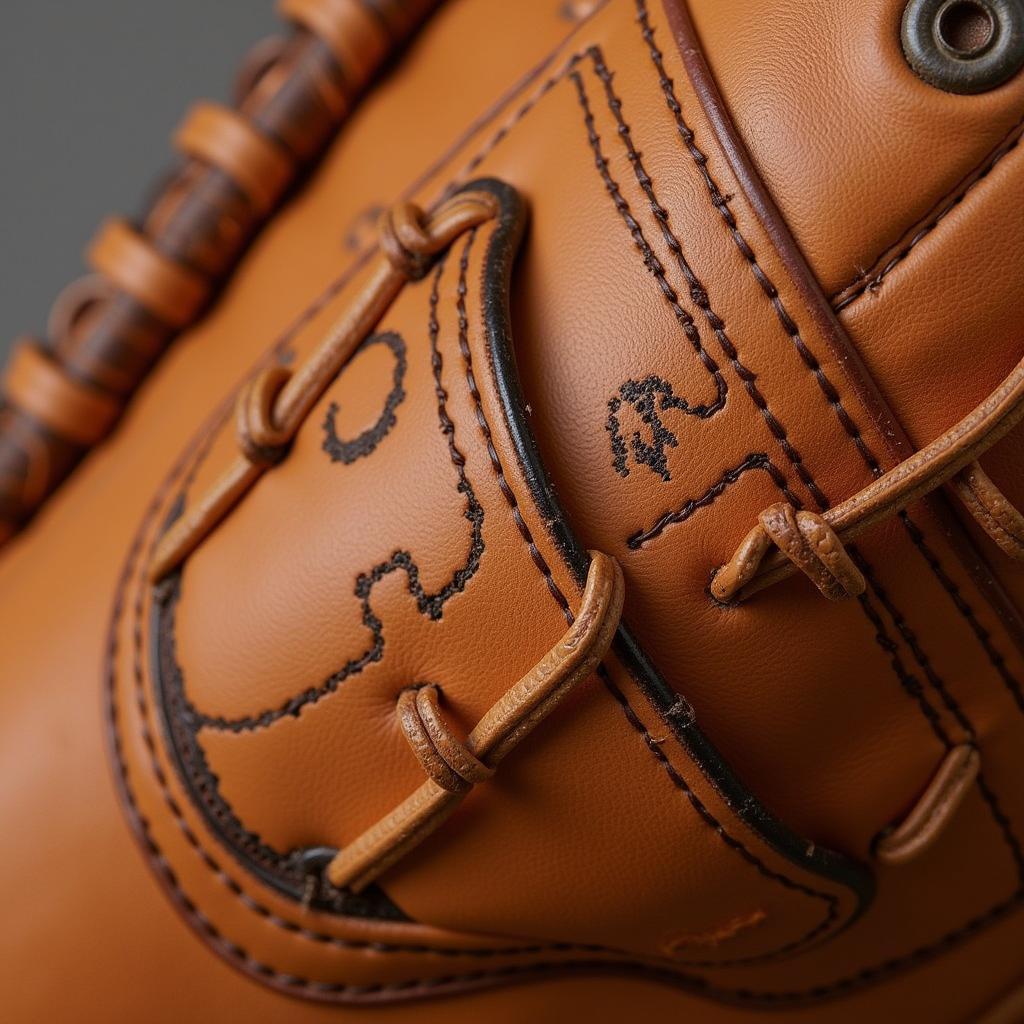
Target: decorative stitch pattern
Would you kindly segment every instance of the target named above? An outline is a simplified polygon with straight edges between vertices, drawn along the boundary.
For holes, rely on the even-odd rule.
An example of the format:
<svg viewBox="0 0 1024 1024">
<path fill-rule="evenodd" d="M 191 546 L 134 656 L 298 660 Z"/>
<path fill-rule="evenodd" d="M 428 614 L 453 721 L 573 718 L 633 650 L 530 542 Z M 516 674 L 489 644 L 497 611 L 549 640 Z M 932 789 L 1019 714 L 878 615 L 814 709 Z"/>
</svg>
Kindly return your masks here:
<svg viewBox="0 0 1024 1024">
<path fill-rule="evenodd" d="M 631 131 L 623 116 L 621 99 L 614 90 L 611 74 L 598 47 L 591 47 L 587 53 L 603 86 L 607 103 L 616 122 L 618 133 L 637 180 L 649 203 L 652 214 L 688 287 L 691 299 L 702 311 L 719 344 L 784 454 L 807 489 L 819 504 L 824 500 L 812 476 L 803 464 L 800 454 L 792 444 L 785 428 L 771 410 L 757 383 L 757 375 L 744 365 L 723 321 L 712 306 L 707 289 L 695 273 L 685 255 L 681 243 L 669 224 L 669 214 L 657 198 L 652 181 L 634 144 Z M 573 74 L 585 112 L 589 113 L 589 106 L 580 76 Z M 592 146 L 596 136 L 591 130 Z"/>
<path fill-rule="evenodd" d="M 645 465 L 666 483 L 671 479 L 665 449 L 678 447 L 678 438 L 663 422 L 659 413 L 673 410 L 703 418 L 709 418 L 722 407 L 724 380 L 719 389 L 719 398 L 711 405 L 691 406 L 688 401 L 675 395 L 672 384 L 653 374 L 641 380 L 630 380 L 621 385 L 617 394 L 609 400 L 606 430 L 610 433 L 614 469 L 622 478 L 630 475 L 627 460 L 631 452 L 637 465 Z M 632 406 L 644 424 L 650 428 L 651 444 L 643 440 L 639 431 L 634 431 L 628 446 L 622 435 L 620 411 L 624 402 Z"/>
<path fill-rule="evenodd" d="M 383 344 L 390 350 L 395 360 L 392 388 L 386 398 L 384 407 L 378 420 L 352 440 L 344 440 L 337 435 L 336 418 L 340 408 L 337 402 L 332 401 L 328 407 L 323 426 L 325 436 L 322 447 L 332 461 L 347 465 L 371 454 L 397 423 L 395 411 L 405 397 L 403 383 L 407 367 L 406 345 L 395 331 L 372 335 L 362 343 L 357 351 L 363 351 L 374 344 Z"/>
<path fill-rule="evenodd" d="M 660 536 L 669 526 L 682 523 L 699 510 L 709 506 L 733 484 L 749 471 L 758 470 L 765 472 L 784 495 L 788 490 L 785 477 L 765 453 L 755 453 L 747 456 L 739 465 L 725 471 L 719 479 L 701 497 L 688 499 L 679 508 L 665 513 L 651 527 L 635 531 L 627 540 L 627 546 L 635 551 Z"/>
<path fill-rule="evenodd" d="M 193 731 L 208 729 L 240 732 L 269 727 L 285 716 L 298 716 L 303 709 L 335 691 L 344 681 L 382 659 L 385 645 L 383 627 L 371 604 L 372 591 L 381 580 L 395 571 L 405 572 L 408 580 L 408 590 L 415 600 L 419 612 L 435 622 L 442 617 L 444 605 L 456 594 L 462 593 L 478 569 L 484 550 L 482 531 L 484 511 L 465 472 L 465 458 L 454 443 L 454 427 L 446 413 L 444 389 L 436 377 L 439 423 L 447 438 L 450 458 L 458 476 L 457 492 L 465 497 L 464 517 L 471 525 L 471 538 L 465 562 L 453 571 L 448 582 L 435 593 L 428 593 L 421 584 L 419 566 L 409 551 L 397 550 L 388 558 L 358 576 L 354 593 L 361 603 L 363 624 L 372 637 L 369 646 L 320 683 L 293 696 L 280 705 L 254 714 L 232 717 L 205 714 L 186 702 L 181 714 L 188 720 Z M 440 358 L 437 352 L 438 323 L 436 317 L 439 283 L 443 265 L 442 261 L 435 272 L 430 299 L 430 319 L 428 329 L 435 374 L 440 370 Z"/>
<path fill-rule="evenodd" d="M 640 732 L 654 756 L 665 768 L 673 784 L 683 792 L 703 822 L 711 828 L 728 847 L 738 854 L 761 874 L 784 887 L 824 902 L 827 908 L 823 919 L 803 936 L 774 951 L 715 965 L 728 966 L 757 962 L 787 953 L 812 941 L 830 928 L 838 915 L 838 900 L 834 895 L 814 889 L 770 868 L 725 829 L 676 770 L 650 734 L 602 664 L 598 669 L 598 674 L 625 714 L 631 725 Z M 476 234 L 472 232 L 465 243 L 460 260 L 460 275 L 458 287 L 460 327 L 460 348 L 463 358 L 468 389 L 475 405 L 477 421 L 485 443 L 498 486 L 509 505 L 515 523 L 552 596 L 561 609 L 568 624 L 573 624 L 573 615 L 567 598 L 554 579 L 550 566 L 540 551 L 522 514 L 515 494 L 508 483 L 501 460 L 494 445 L 492 432 L 484 411 L 474 372 L 472 354 L 468 344 L 468 335 L 461 327 L 465 320 L 466 281 L 471 247 Z"/>
<path fill-rule="evenodd" d="M 180 888 L 175 873 L 152 838 L 145 818 L 141 815 L 130 786 L 118 722 L 118 707 L 115 688 L 115 667 L 119 645 L 118 634 L 126 607 L 127 589 L 142 552 L 143 540 L 171 488 L 180 480 L 180 491 L 184 495 L 203 463 L 233 407 L 234 391 L 213 413 L 196 434 L 200 441 L 192 443 L 174 466 L 148 506 L 117 583 L 115 603 L 108 635 L 106 666 L 107 721 L 125 803 L 156 871 L 161 875 L 181 909 L 191 921 L 233 959 L 254 963 L 244 951 L 224 940 L 205 916 L 201 915 Z M 183 836 L 210 872 L 245 906 L 272 925 L 311 942 L 348 950 L 365 950 L 381 953 L 421 953 L 446 957 L 487 957 L 579 949 L 591 952 L 602 952 L 600 947 L 556 943 L 464 949 L 344 939 L 287 921 L 249 896 L 203 847 L 184 817 L 180 805 L 170 793 L 167 776 L 159 762 L 154 738 L 148 724 L 149 711 L 142 671 L 142 606 L 144 595 L 144 572 L 140 574 L 133 610 L 134 684 L 136 701 L 141 723 L 140 731 L 150 759 L 150 765 L 165 802 Z M 256 365 L 267 365 L 274 355 L 279 355 L 309 316 L 302 314 Z M 325 300 L 323 296 L 306 311 L 310 317 Z M 287 977 L 267 968 L 256 972 L 282 978 Z M 148 546 L 150 555 L 159 537 L 158 532 Z"/>
<path fill-rule="evenodd" d="M 707 157 L 697 145 L 693 131 L 686 122 L 672 81 L 665 71 L 662 54 L 655 41 L 647 10 L 647 0 L 635 0 L 639 24 L 666 102 L 683 143 L 705 183 L 712 205 L 719 211 L 736 245 L 750 266 L 751 272 L 772 305 L 785 332 L 791 339 L 804 364 L 813 375 L 823 395 L 872 474 L 877 477 L 883 473 L 878 460 L 867 444 L 859 428 L 845 408 L 836 389 L 813 353 L 807 348 L 797 325 L 788 312 L 775 285 L 762 268 L 739 228 L 734 216 L 710 172 Z M 924 535 L 907 513 L 903 512 L 900 518 L 908 534 L 960 613 L 978 638 L 986 655 L 1016 699 L 1020 688 L 1007 669 L 1002 655 L 996 650 L 968 604 L 963 599 L 935 555 L 923 547 Z"/>
<path fill-rule="evenodd" d="M 681 138 L 704 181 L 713 205 L 720 213 L 736 243 L 805 364 L 814 376 L 822 392 L 873 475 L 882 475 L 881 466 L 843 405 L 836 389 L 804 342 L 798 327 L 786 309 L 775 285 L 760 266 L 710 172 L 706 155 L 698 147 L 692 130 L 685 122 L 672 80 L 668 76 L 649 21 L 646 0 L 635 0 L 639 24 L 669 109 L 675 121 Z M 863 610 L 877 630 L 877 640 L 890 656 L 902 685 L 919 703 L 940 742 L 948 746 L 949 740 L 916 681 L 902 668 L 895 645 L 881 627 L 881 621 L 864 594 L 860 600 Z M 979 630 L 988 637 L 965 602 L 957 603 L 958 590 L 939 565 L 937 558 L 923 547 L 923 534 L 904 511 L 901 518 L 913 542 L 980 640 Z M 979 774 L 979 790 L 1004 838 L 1017 867 L 1019 877 L 1024 881 L 1024 860 L 1010 821 L 1001 810 L 993 792 Z M 923 653 L 901 614 L 895 620 L 915 656 Z M 876 595 L 878 591 L 873 571 L 860 554 L 852 551 Z M 982 644 L 996 669 L 1004 665 L 1002 657 L 991 645 Z M 888 963 L 911 962 L 918 956 L 917 952 Z M 975 732 L 964 714 L 958 711 L 958 721 L 966 722 L 971 736 Z M 938 693 L 956 705 L 940 681 Z M 1024 897 L 1023 887 L 1006 904 L 1011 905 Z M 969 924 L 949 935 L 969 933 L 973 925 Z M 921 666 L 930 672 L 930 662 L 925 658 Z M 828 507 L 827 500 L 819 503 L 823 509 Z M 896 609 L 888 601 L 890 615 Z M 940 948 L 947 936 L 934 945 Z"/>
</svg>

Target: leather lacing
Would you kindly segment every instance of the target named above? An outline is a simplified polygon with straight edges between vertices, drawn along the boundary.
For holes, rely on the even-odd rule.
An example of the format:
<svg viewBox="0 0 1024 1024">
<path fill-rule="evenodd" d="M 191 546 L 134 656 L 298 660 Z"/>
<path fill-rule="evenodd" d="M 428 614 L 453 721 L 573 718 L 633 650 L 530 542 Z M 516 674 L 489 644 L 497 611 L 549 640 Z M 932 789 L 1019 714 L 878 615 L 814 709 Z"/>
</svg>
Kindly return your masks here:
<svg viewBox="0 0 1024 1024">
<path fill-rule="evenodd" d="M 982 469 L 976 460 L 1019 423 L 1024 414 L 1024 360 L 1020 361 L 1002 383 L 979 405 L 944 434 L 851 497 L 823 513 L 795 511 L 787 504 L 772 505 L 760 515 L 758 523 L 743 539 L 730 559 L 716 573 L 709 590 L 720 603 L 738 602 L 800 570 L 805 573 L 826 597 L 836 600 L 857 596 L 864 591 L 864 579 L 843 545 L 882 519 L 899 511 L 948 482 L 982 529 L 1011 557 L 1024 561 L 1024 519 Z"/>
<path fill-rule="evenodd" d="M 161 539 L 150 566 L 151 579 L 156 583 L 176 568 L 212 531 L 271 465 L 279 461 L 312 408 L 386 311 L 405 283 L 423 276 L 433 259 L 460 235 L 495 216 L 498 201 L 485 190 L 458 193 L 429 215 L 414 205 L 405 202 L 381 217 L 381 249 L 368 270 L 368 282 L 303 365 L 295 370 L 277 364 L 261 371 L 246 384 L 237 402 L 236 421 L 240 455 L 211 488 Z"/>
<path fill-rule="evenodd" d="M 499 761 L 535 727 L 573 687 L 592 674 L 618 628 L 625 586 L 616 560 L 594 551 L 579 613 L 560 641 L 492 706 L 463 742 L 448 726 L 441 711 L 439 687 L 431 685 L 403 690 L 397 700 L 398 722 L 428 779 L 409 798 L 338 853 L 325 870 L 331 884 L 359 891 L 435 829 L 473 786 L 491 777 Z M 171 527 L 158 544 L 149 569 L 152 582 L 163 579 L 203 542 L 261 475 L 280 461 L 307 415 L 393 301 L 405 283 L 423 277 L 436 256 L 463 233 L 494 217 L 497 211 L 496 197 L 485 191 L 459 192 L 430 215 L 406 202 L 381 216 L 380 252 L 368 273 L 369 283 L 298 370 L 275 364 L 254 375 L 239 395 L 235 414 L 240 456 L 188 512 Z"/>
<path fill-rule="evenodd" d="M 435 685 L 402 691 L 398 700 L 399 723 L 427 778 L 406 800 L 338 852 L 325 871 L 330 884 L 358 892 L 432 833 L 451 813 L 475 785 L 491 777 L 500 761 L 581 682 L 590 677 L 604 656 L 618 628 L 624 597 L 622 570 L 612 557 L 593 551 L 580 609 L 572 625 L 546 655 L 491 706 L 463 742 L 446 723 L 440 710 L 440 692 Z"/>
<path fill-rule="evenodd" d="M 404 689 L 397 697 L 397 721 L 427 778 L 408 798 L 337 853 L 324 870 L 330 884 L 358 892 L 428 836 L 475 786 L 491 778 L 500 760 L 578 683 L 589 676 L 605 653 L 618 626 L 623 600 L 623 575 L 613 558 L 594 551 L 581 609 L 573 625 L 541 661 L 498 700 L 463 741 L 444 720 L 441 688 L 432 684 Z M 841 504 L 821 514 L 778 503 L 765 509 L 730 559 L 714 576 L 710 592 L 721 602 L 738 602 L 800 570 L 832 601 L 862 595 L 866 581 L 844 544 L 874 524 L 951 480 L 971 514 L 1002 549 L 1016 558 L 1024 557 L 1024 518 L 1002 495 L 975 460 L 1024 417 L 1024 359 L 984 402 L 939 438 Z M 297 370 L 276 364 L 255 375 L 241 391 L 235 412 L 240 455 L 205 495 L 170 528 L 157 547 L 149 571 L 153 583 L 167 577 L 211 533 L 260 476 L 283 458 L 305 418 L 408 281 L 422 279 L 438 254 L 463 233 L 496 216 L 496 199 L 485 190 L 459 193 L 431 214 L 404 202 L 381 216 L 379 253 L 368 271 L 368 282 L 320 344 Z M 880 861 L 900 865 L 931 844 L 955 812 L 977 774 L 979 755 L 971 744 L 953 748 L 905 821 L 882 832 L 874 848 Z"/>
<path fill-rule="evenodd" d="M 977 462 L 978 457 L 1008 433 L 1024 416 L 1024 363 L 1023 359 L 994 391 L 970 413 L 940 437 L 842 503 L 820 514 L 777 503 L 764 510 L 729 560 L 714 575 L 709 591 L 722 603 L 737 603 L 801 570 L 827 598 L 838 601 L 861 595 L 866 589 L 865 579 L 844 544 L 887 516 L 894 514 L 947 482 L 976 521 L 1002 550 L 1017 560 L 1024 560 L 1024 517 L 999 490 Z M 973 742 L 951 747 L 912 809 L 900 823 L 882 830 L 873 845 L 875 856 L 882 863 L 896 867 L 918 856 L 937 840 L 972 787 L 980 769 L 980 754 Z"/>
<path fill-rule="evenodd" d="M 104 225 L 88 252 L 95 274 L 74 283 L 57 299 L 49 324 L 49 343 L 30 338 L 21 345 L 0 388 L 0 545 L 10 538 L 60 485 L 81 457 L 109 435 L 133 392 L 174 336 L 197 321 L 251 239 L 304 170 L 311 166 L 383 63 L 434 7 L 438 0 L 406 0 L 382 5 L 374 0 L 279 0 L 280 11 L 295 30 L 289 36 L 266 41 L 255 48 L 241 70 L 235 108 L 202 102 L 191 110 L 174 137 L 182 161 L 156 193 L 140 224 L 114 219 Z"/>
</svg>

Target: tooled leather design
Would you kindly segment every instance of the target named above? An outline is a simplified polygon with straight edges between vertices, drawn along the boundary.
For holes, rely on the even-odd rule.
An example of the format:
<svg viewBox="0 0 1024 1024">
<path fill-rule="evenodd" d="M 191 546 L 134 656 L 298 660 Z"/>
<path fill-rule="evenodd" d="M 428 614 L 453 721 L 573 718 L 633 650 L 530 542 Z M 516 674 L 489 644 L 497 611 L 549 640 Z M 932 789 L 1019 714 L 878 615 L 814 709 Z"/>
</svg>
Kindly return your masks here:
<svg viewBox="0 0 1024 1024">
<path fill-rule="evenodd" d="M 395 361 L 391 388 L 381 413 L 376 422 L 353 439 L 345 440 L 338 435 L 336 421 L 340 408 L 337 402 L 330 402 L 323 423 L 324 438 L 322 447 L 332 462 L 338 462 L 346 465 L 371 454 L 396 424 L 396 410 L 406 397 L 403 385 L 407 367 L 406 344 L 395 331 L 372 335 L 359 347 L 360 352 L 373 345 L 385 345 L 391 352 Z"/>
</svg>

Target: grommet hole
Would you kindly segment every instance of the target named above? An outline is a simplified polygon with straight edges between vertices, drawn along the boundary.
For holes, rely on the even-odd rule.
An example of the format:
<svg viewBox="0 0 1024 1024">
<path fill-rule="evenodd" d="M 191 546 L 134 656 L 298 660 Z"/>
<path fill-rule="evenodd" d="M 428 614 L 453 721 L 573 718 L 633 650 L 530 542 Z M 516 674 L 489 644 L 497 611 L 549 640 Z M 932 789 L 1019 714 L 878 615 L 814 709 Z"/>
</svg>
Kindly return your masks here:
<svg viewBox="0 0 1024 1024">
<path fill-rule="evenodd" d="M 936 26 L 937 36 L 942 45 L 962 59 L 971 59 L 981 56 L 992 45 L 996 32 L 996 23 L 990 10 L 977 0 L 953 0 L 940 13 Z"/>
</svg>

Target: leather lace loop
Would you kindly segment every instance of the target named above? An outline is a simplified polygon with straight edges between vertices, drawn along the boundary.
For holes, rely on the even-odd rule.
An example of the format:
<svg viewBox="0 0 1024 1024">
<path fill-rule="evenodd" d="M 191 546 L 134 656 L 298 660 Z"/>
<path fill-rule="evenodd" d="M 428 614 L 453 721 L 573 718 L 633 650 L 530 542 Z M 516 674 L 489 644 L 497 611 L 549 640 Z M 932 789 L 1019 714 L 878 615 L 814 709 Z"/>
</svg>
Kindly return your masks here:
<svg viewBox="0 0 1024 1024">
<path fill-rule="evenodd" d="M 426 274 L 430 264 L 430 238 L 421 221 L 422 212 L 410 203 L 401 203 L 396 207 L 382 213 L 379 224 L 379 238 L 381 248 L 394 268 L 410 280 L 419 280 Z"/>
<path fill-rule="evenodd" d="M 273 366 L 261 371 L 246 384 L 239 397 L 236 410 L 236 426 L 239 445 L 244 455 L 250 462 L 269 466 L 275 464 L 283 457 L 291 436 L 274 421 L 274 404 L 281 390 L 291 377 L 291 371 L 284 366 Z"/>
<path fill-rule="evenodd" d="M 981 763 L 979 752 L 973 744 L 963 744 L 950 748 L 931 780 L 907 816 L 898 824 L 884 830 L 875 840 L 874 853 L 878 860 L 889 865 L 899 865 L 909 862 L 922 854 L 937 841 L 971 790 L 977 778 Z"/>
<path fill-rule="evenodd" d="M 822 594 L 831 600 L 842 600 L 862 594 L 866 585 L 863 576 L 852 560 L 833 530 L 822 516 L 808 511 L 796 511 L 788 503 L 778 503 L 761 512 L 758 524 L 743 541 L 728 564 L 720 570 L 712 584 L 712 592 L 717 599 L 724 601 L 731 599 L 751 581 L 772 544 L 812 581 Z"/>
<path fill-rule="evenodd" d="M 450 815 L 474 785 L 490 777 L 499 763 L 571 690 L 590 676 L 606 652 L 619 625 L 625 587 L 620 567 L 612 557 L 591 551 L 591 563 L 579 613 L 567 631 L 524 677 L 511 686 L 486 712 L 463 743 L 455 737 L 440 716 L 438 687 L 428 686 L 403 691 L 398 700 L 399 723 L 428 779 L 407 799 L 351 843 L 340 850 L 325 872 L 330 884 L 358 892 L 418 845 Z"/>
<path fill-rule="evenodd" d="M 440 692 L 438 686 L 429 685 L 420 688 L 405 690 L 399 695 L 398 712 L 400 724 L 413 751 L 424 770 L 437 785 L 450 792 L 464 792 L 473 785 L 492 777 L 494 769 L 486 765 L 469 750 L 450 730 L 441 716 L 439 704 Z"/>
<path fill-rule="evenodd" d="M 709 590 L 722 603 L 744 598 L 791 575 L 797 568 L 805 572 L 828 597 L 839 598 L 861 592 L 864 584 L 843 545 L 873 525 L 904 508 L 966 471 L 954 485 L 969 511 L 1002 548 L 1015 557 L 1024 556 L 1024 519 L 976 465 L 977 458 L 1000 440 L 1024 418 L 1024 362 L 1023 358 L 997 388 L 964 418 L 925 447 L 840 504 L 820 514 L 779 510 L 783 506 L 773 506 L 761 515 L 758 525 L 746 535 L 733 555 L 717 573 Z M 772 555 L 773 539 L 779 549 Z"/>
<path fill-rule="evenodd" d="M 1024 561 L 1024 516 L 1005 496 L 978 463 L 974 462 L 959 473 L 953 482 L 954 491 L 977 523 L 1007 555 L 1017 561 Z"/>
<path fill-rule="evenodd" d="M 310 411 L 395 299 L 404 284 L 423 272 L 421 260 L 430 260 L 461 234 L 494 217 L 498 208 L 492 193 L 483 191 L 468 191 L 457 194 L 429 215 L 405 202 L 383 221 L 382 251 L 369 269 L 368 282 L 302 365 L 293 372 L 279 366 L 263 370 L 243 390 L 238 401 L 236 422 L 241 453 L 204 496 L 169 529 L 157 547 L 150 566 L 150 579 L 156 583 L 177 567 L 223 519 L 269 466 L 280 460 Z"/>
</svg>

